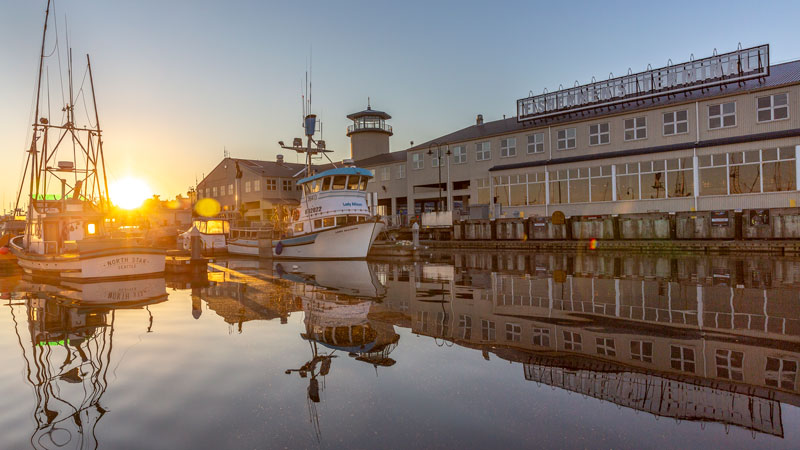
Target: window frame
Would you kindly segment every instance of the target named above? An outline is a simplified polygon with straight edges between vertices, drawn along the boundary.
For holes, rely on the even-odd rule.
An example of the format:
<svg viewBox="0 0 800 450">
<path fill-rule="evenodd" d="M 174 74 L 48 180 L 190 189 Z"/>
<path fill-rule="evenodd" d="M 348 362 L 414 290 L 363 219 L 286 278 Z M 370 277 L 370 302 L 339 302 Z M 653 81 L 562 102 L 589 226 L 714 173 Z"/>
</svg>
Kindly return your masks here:
<svg viewBox="0 0 800 450">
<path fill-rule="evenodd" d="M 779 93 L 771 94 L 764 96 L 756 96 L 756 123 L 766 123 L 786 120 L 790 120 L 790 113 L 789 96 L 788 92 L 783 92 Z M 776 108 L 786 108 L 786 117 L 775 119 L 775 112 Z M 770 98 L 770 106 L 765 108 L 758 107 L 758 101 L 763 98 Z M 786 103 L 783 105 L 775 106 L 775 97 L 782 95 L 786 97 Z M 770 111 L 770 119 L 761 121 L 758 114 L 762 111 Z"/>
<path fill-rule="evenodd" d="M 577 132 L 576 127 L 569 127 L 557 131 L 557 150 L 562 151 L 574 149 L 577 147 Z M 561 135 L 562 131 L 564 133 L 564 137 L 562 139 Z M 564 143 L 564 147 L 562 149 L 561 145 L 562 141 Z M 572 146 L 570 146 L 570 141 L 572 141 Z M 572 135 L 570 137 L 570 130 Z"/>
<path fill-rule="evenodd" d="M 505 158 L 516 157 L 516 137 L 511 137 L 509 138 L 504 138 L 500 140 L 500 157 Z"/>
<path fill-rule="evenodd" d="M 527 135 L 526 154 L 530 155 L 543 153 L 545 152 L 544 143 L 544 132 L 537 132 Z M 537 146 L 541 145 L 541 151 L 536 151 Z M 533 146 L 534 151 L 530 151 L 532 146 Z M 531 138 L 533 138 L 533 142 L 531 142 Z M 537 136 L 539 141 L 537 143 Z"/>
<path fill-rule="evenodd" d="M 623 120 L 623 137 L 625 142 L 637 141 L 647 139 L 647 116 L 639 116 Z M 636 124 L 639 119 L 644 119 L 644 124 L 640 126 Z M 627 121 L 633 121 L 633 126 L 629 129 Z M 644 135 L 640 137 L 638 135 L 639 130 L 643 130 Z M 629 131 L 633 133 L 633 137 L 628 139 L 628 133 Z"/>
<path fill-rule="evenodd" d="M 676 136 L 685 134 L 689 134 L 689 118 L 688 109 L 683 110 L 676 110 L 662 113 L 662 136 L 666 137 L 669 136 Z M 673 126 L 673 133 L 666 133 L 665 129 L 668 125 L 666 121 L 667 116 L 671 116 L 672 120 L 669 124 Z M 678 125 L 685 123 L 686 127 L 686 131 L 682 132 L 678 132 Z M 678 120 L 678 113 L 685 113 L 687 117 L 683 120 Z"/>
<path fill-rule="evenodd" d="M 603 123 L 589 124 L 589 146 L 598 146 L 607 145 L 611 143 L 610 136 L 610 122 L 601 122 Z M 601 131 L 601 128 L 604 124 L 606 128 L 605 132 Z M 592 143 L 593 138 L 597 139 L 597 143 Z M 592 127 L 596 127 L 596 132 L 592 132 Z M 602 142 L 602 137 L 606 137 L 606 142 Z"/>
<path fill-rule="evenodd" d="M 491 160 L 491 141 L 484 141 L 476 143 L 476 161 L 487 161 Z"/>
<path fill-rule="evenodd" d="M 422 152 L 418 152 L 416 153 L 412 153 L 412 170 L 420 170 L 424 169 L 424 153 Z"/>
<path fill-rule="evenodd" d="M 467 162 L 467 151 L 465 145 L 453 146 L 453 164 L 463 164 Z"/>
<path fill-rule="evenodd" d="M 737 116 L 737 101 L 729 101 L 731 102 L 726 102 L 707 105 L 707 115 L 708 119 L 707 124 L 709 130 L 716 130 L 728 128 L 733 128 L 738 125 Z M 733 104 L 734 109 L 732 113 L 724 113 L 724 106 L 728 104 Z M 724 125 L 725 117 L 733 116 L 734 122 L 732 125 Z M 715 118 L 719 118 L 720 122 L 720 127 L 711 127 L 711 120 Z M 717 115 L 711 115 L 711 107 L 719 107 L 720 113 Z"/>
</svg>

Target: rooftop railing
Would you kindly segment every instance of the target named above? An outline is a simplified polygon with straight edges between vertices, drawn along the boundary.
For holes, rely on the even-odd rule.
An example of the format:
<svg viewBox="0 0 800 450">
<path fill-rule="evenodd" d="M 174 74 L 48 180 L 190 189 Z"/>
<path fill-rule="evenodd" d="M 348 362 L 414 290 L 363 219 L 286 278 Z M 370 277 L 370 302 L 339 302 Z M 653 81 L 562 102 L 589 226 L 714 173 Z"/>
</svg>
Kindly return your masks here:
<svg viewBox="0 0 800 450">
<path fill-rule="evenodd" d="M 378 130 L 387 132 L 392 133 L 392 126 L 384 123 L 367 122 L 365 123 L 355 123 L 347 127 L 347 133 L 351 133 L 356 131 L 373 130 Z"/>
</svg>

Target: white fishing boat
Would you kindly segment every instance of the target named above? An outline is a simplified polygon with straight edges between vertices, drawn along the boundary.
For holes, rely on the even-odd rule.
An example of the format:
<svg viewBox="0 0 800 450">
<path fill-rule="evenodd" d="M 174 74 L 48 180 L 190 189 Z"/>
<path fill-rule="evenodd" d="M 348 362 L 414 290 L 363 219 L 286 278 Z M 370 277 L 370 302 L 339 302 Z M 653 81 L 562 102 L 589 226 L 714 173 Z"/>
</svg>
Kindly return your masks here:
<svg viewBox="0 0 800 450">
<path fill-rule="evenodd" d="M 230 224 L 228 220 L 223 218 L 195 218 L 190 228 L 178 237 L 180 246 L 185 250 L 191 251 L 191 234 L 194 228 L 199 232 L 204 252 L 209 253 L 228 252 L 228 237 L 230 233 Z"/>
<path fill-rule="evenodd" d="M 294 211 L 282 238 L 273 240 L 273 257 L 287 259 L 365 259 L 378 234 L 385 228 L 379 217 L 372 215 L 368 205 L 366 188 L 368 181 L 374 175 L 368 170 L 350 166 L 333 168 L 314 174 L 311 160 L 314 155 L 327 153 L 323 142 L 315 142 L 313 138 L 316 120 L 316 115 L 310 114 L 305 117 L 305 130 L 308 145 L 302 146 L 302 139 L 296 138 L 293 146 L 282 146 L 306 156 L 306 173 L 310 175 L 297 181 L 297 185 L 303 189 L 299 208 Z"/>
<path fill-rule="evenodd" d="M 94 120 L 94 126 L 77 126 L 71 81 L 72 70 L 69 71 L 69 103 L 58 109 L 64 120 L 62 126 L 51 123 L 52 117 L 40 116 L 40 111 L 50 113 L 49 98 L 40 109 L 45 44 L 49 7 L 48 3 L 41 49 L 32 139 L 27 155 L 25 173 L 17 199 L 16 211 L 26 183 L 28 190 L 28 208 L 24 234 L 11 239 L 10 247 L 24 271 L 33 275 L 84 281 L 124 277 L 140 277 L 163 273 L 165 268 L 165 251 L 146 245 L 140 240 L 112 237 L 107 227 L 106 218 L 111 206 L 108 195 L 102 134 L 97 109 L 90 60 L 87 54 L 87 70 Z"/>
</svg>

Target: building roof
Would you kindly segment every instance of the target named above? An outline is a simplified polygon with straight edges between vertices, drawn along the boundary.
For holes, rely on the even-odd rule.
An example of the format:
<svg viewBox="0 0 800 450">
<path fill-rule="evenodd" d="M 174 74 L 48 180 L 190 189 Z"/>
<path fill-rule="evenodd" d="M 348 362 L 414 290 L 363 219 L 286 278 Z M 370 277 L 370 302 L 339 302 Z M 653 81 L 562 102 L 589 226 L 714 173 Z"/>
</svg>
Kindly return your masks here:
<svg viewBox="0 0 800 450">
<path fill-rule="evenodd" d="M 410 148 L 406 151 L 426 149 L 433 143 L 450 144 L 521 131 L 528 129 L 562 124 L 617 114 L 666 106 L 718 97 L 733 95 L 755 90 L 759 90 L 800 83 L 800 59 L 784 63 L 770 66 L 769 75 L 765 77 L 708 89 L 700 89 L 686 93 L 667 95 L 649 100 L 633 100 L 620 106 L 600 106 L 591 110 L 580 112 L 566 112 L 561 115 L 540 119 L 533 119 L 518 123 L 516 116 L 499 120 L 473 125 L 436 138 Z"/>
<path fill-rule="evenodd" d="M 346 116 L 349 119 L 354 120 L 361 117 L 372 116 L 376 116 L 381 118 L 385 120 L 391 119 L 391 117 L 388 113 L 381 111 L 376 110 L 372 110 L 369 105 L 366 110 L 350 114 Z"/>
<path fill-rule="evenodd" d="M 399 162 L 405 162 L 407 159 L 407 151 L 399 151 L 397 152 L 384 153 L 360 160 L 354 161 L 354 164 L 359 167 L 365 167 L 385 164 Z"/>
<path fill-rule="evenodd" d="M 292 177 L 299 171 L 305 168 L 305 164 L 271 161 L 233 158 L 228 158 L 235 163 L 238 162 L 242 170 L 247 169 L 266 176 L 285 177 Z"/>
</svg>

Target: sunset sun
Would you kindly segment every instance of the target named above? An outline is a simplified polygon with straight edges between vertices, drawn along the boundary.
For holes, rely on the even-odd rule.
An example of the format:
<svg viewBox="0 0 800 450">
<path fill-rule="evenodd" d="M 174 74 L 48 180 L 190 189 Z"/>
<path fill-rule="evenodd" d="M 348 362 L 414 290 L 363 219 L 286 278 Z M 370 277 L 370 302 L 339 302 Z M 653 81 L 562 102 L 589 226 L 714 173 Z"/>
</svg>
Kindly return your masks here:
<svg viewBox="0 0 800 450">
<path fill-rule="evenodd" d="M 112 202 L 120 207 L 124 209 L 133 209 L 141 206 L 144 201 L 152 195 L 152 191 L 145 181 L 141 179 L 132 177 L 125 177 L 112 183 L 109 189 L 109 194 Z"/>
</svg>

